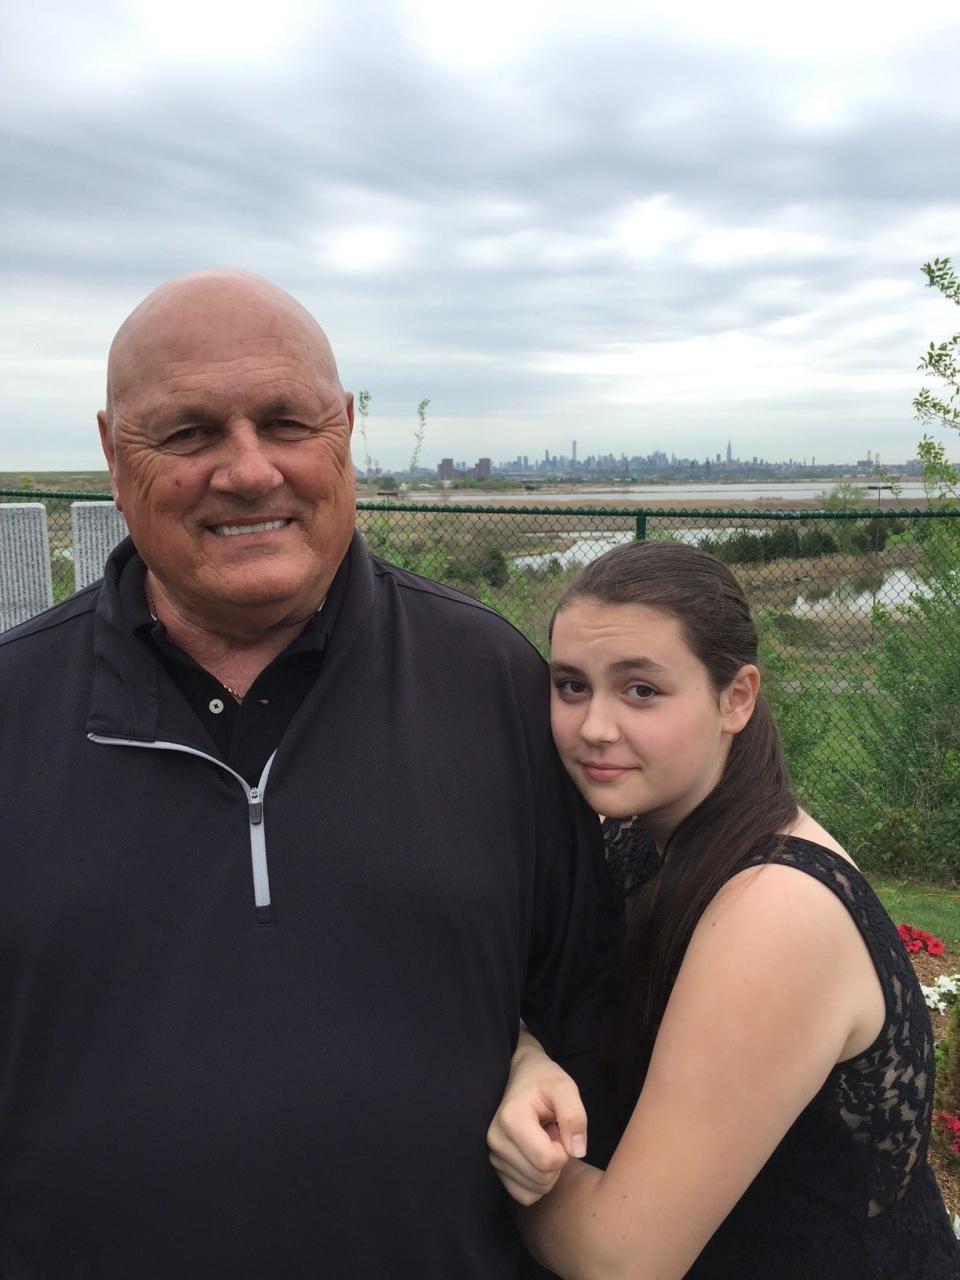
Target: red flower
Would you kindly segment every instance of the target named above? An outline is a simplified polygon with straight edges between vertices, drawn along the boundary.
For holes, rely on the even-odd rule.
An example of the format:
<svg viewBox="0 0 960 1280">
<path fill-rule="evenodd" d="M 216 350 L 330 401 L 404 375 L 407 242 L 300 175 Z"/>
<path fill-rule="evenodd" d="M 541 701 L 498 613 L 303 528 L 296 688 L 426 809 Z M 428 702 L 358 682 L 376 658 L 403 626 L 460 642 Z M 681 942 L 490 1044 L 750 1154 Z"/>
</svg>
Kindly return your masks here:
<svg viewBox="0 0 960 1280">
<path fill-rule="evenodd" d="M 944 945 L 941 939 L 937 938 L 925 931 L 904 923 L 897 926 L 897 931 L 907 950 L 911 954 L 916 954 L 923 950 L 932 956 L 941 956 L 944 952 Z"/>
<path fill-rule="evenodd" d="M 948 1144 L 951 1151 L 960 1154 L 960 1117 L 944 1110 L 934 1115 L 934 1123 L 950 1140 Z"/>
</svg>

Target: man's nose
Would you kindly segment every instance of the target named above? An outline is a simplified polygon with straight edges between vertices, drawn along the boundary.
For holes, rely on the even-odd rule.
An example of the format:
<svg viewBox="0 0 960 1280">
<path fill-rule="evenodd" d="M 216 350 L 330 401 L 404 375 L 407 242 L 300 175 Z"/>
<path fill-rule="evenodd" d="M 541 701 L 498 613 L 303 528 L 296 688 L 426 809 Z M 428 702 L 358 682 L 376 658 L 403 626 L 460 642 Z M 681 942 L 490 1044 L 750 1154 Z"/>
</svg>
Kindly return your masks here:
<svg viewBox="0 0 960 1280">
<path fill-rule="evenodd" d="M 270 492 L 283 484 L 284 476 L 271 459 L 267 445 L 260 437 L 254 424 L 236 424 L 227 434 L 223 443 L 223 452 L 211 480 L 211 488 L 218 492 L 236 494 L 247 499 L 254 499 Z"/>
</svg>

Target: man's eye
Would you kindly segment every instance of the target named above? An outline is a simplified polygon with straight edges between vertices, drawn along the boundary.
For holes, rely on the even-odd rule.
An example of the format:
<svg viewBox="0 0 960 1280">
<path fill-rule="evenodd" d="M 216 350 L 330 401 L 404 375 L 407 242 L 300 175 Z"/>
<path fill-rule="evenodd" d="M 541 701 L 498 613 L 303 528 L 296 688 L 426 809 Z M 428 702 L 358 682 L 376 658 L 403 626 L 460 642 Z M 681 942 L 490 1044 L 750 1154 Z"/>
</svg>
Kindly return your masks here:
<svg viewBox="0 0 960 1280">
<path fill-rule="evenodd" d="M 164 447 L 171 450 L 186 449 L 198 443 L 203 437 L 203 430 L 198 426 L 186 426 L 173 432 L 164 439 Z"/>
<path fill-rule="evenodd" d="M 283 419 L 277 419 L 267 423 L 267 429 L 276 434 L 288 439 L 293 438 L 304 438 L 312 433 L 312 429 L 304 423 L 295 420 Z"/>
</svg>

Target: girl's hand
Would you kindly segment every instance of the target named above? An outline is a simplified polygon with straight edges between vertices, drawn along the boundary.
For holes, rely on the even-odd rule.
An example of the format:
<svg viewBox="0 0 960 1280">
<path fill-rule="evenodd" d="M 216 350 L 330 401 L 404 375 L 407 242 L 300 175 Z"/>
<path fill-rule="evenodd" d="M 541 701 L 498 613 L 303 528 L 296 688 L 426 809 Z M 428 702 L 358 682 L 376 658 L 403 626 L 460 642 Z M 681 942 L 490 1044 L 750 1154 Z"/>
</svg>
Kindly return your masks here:
<svg viewBox="0 0 960 1280">
<path fill-rule="evenodd" d="M 569 1158 L 582 1158 L 586 1153 L 587 1118 L 576 1084 L 543 1050 L 537 1040 L 522 1027 L 503 1098 L 487 1133 L 490 1160 L 508 1193 L 521 1205 L 532 1205 L 551 1189 Z"/>
</svg>

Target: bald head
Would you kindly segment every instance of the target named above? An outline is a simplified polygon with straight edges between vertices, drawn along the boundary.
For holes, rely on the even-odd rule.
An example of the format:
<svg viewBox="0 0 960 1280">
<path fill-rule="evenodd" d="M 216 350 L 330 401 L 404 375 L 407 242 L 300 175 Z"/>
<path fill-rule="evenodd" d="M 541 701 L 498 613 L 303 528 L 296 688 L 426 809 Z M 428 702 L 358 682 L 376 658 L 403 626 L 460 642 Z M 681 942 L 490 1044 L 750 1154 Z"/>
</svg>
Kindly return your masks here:
<svg viewBox="0 0 960 1280">
<path fill-rule="evenodd" d="M 188 361 L 222 360 L 229 349 L 240 359 L 258 344 L 274 342 L 312 365 L 320 376 L 342 390 L 335 359 L 326 335 L 308 311 L 288 293 L 259 276 L 241 270 L 219 269 L 197 272 L 165 282 L 144 299 L 124 321 L 113 340 L 108 358 L 106 416 L 112 426 L 115 410 L 130 390 L 142 387 L 145 378 L 163 378 L 165 368 Z"/>
<path fill-rule="evenodd" d="M 312 316 L 288 294 L 258 277 L 240 271 L 208 271 L 173 280 L 157 289 L 125 320 L 112 345 L 109 359 L 107 408 L 97 418 L 117 506 L 124 514 L 134 544 L 148 570 L 155 599 L 207 635 L 259 636 L 313 615 L 350 544 L 356 515 L 350 441 L 353 422 L 352 396 L 344 392 L 329 343 Z"/>
</svg>

